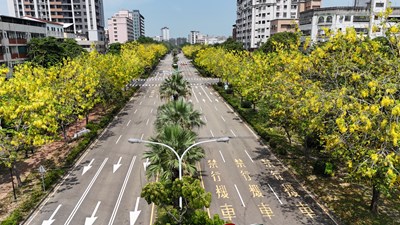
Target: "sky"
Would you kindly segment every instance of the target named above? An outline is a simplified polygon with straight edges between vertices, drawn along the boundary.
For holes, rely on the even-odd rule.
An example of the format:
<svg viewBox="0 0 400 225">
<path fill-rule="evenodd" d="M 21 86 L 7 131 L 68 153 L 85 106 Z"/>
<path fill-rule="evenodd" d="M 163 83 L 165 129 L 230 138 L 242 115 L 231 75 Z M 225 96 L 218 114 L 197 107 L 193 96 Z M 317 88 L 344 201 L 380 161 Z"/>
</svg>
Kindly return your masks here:
<svg viewBox="0 0 400 225">
<path fill-rule="evenodd" d="M 236 0 L 103 0 L 106 25 L 108 18 L 111 18 L 113 14 L 123 9 L 132 10 L 139 10 L 141 14 L 145 17 L 145 36 L 151 37 L 161 35 L 161 27 L 168 27 L 170 31 L 170 38 L 187 37 L 191 30 L 196 30 L 203 34 L 218 36 L 231 36 L 232 30 L 232 25 L 235 24 L 236 16 Z M 348 6 L 353 4 L 354 0 L 322 0 L 322 7 L 339 6 Z M 6 4 L 0 4 L 0 14 L 8 15 Z M 393 5 L 400 6 L 400 0 L 392 0 Z M 2 2 L 7 0 L 0 0 Z"/>
</svg>

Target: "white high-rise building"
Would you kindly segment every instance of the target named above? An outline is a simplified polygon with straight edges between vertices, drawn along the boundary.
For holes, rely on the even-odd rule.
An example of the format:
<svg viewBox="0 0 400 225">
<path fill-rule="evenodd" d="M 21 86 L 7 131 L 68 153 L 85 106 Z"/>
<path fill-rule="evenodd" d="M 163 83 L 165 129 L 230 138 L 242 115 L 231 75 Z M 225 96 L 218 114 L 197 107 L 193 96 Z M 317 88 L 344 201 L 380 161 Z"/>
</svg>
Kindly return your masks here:
<svg viewBox="0 0 400 225">
<path fill-rule="evenodd" d="M 162 41 L 169 41 L 170 37 L 169 29 L 168 27 L 165 27 L 161 28 L 161 37 Z"/>
<path fill-rule="evenodd" d="M 189 33 L 188 38 L 190 44 L 194 44 L 198 43 L 197 39 L 198 39 L 199 34 L 200 36 L 200 32 L 198 31 L 190 31 L 190 35 Z"/>
<path fill-rule="evenodd" d="M 268 40 L 268 39 L 272 34 L 280 32 L 293 30 L 294 24 L 296 24 L 298 20 L 299 12 L 305 9 L 319 8 L 322 0 L 237 0 L 237 6 L 236 35 L 236 40 L 243 43 L 244 48 L 249 49 L 254 49 L 259 47 Z"/>
<path fill-rule="evenodd" d="M 137 40 L 140 36 L 144 36 L 144 18 L 138 10 L 131 11 L 127 10 L 122 10 L 113 15 L 112 18 L 108 19 L 109 39 L 109 43 L 114 43 L 118 42 L 120 43 L 124 43 L 131 40 Z"/>
<path fill-rule="evenodd" d="M 7 0 L 9 15 L 12 16 L 21 18 L 25 16 L 71 25 L 70 27 L 66 29 L 66 32 L 72 32 L 80 36 L 82 36 L 91 41 L 104 41 L 105 37 L 104 32 L 104 17 L 103 0 L 36 0 Z"/>
</svg>

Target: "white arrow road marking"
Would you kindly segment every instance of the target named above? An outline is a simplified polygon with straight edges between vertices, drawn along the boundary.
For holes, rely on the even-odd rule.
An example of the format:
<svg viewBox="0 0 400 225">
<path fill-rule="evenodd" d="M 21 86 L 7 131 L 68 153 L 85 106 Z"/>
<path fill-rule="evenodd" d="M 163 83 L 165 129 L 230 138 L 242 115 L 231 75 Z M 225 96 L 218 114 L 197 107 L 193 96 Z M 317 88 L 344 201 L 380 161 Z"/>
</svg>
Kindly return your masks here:
<svg viewBox="0 0 400 225">
<path fill-rule="evenodd" d="M 243 200 L 241 195 L 235 183 L 234 185 L 236 190 L 242 203 L 243 207 L 246 207 Z"/>
<path fill-rule="evenodd" d="M 92 164 L 94 160 L 95 159 L 92 159 L 89 164 L 90 165 L 84 166 L 82 173 L 83 176 L 88 170 L 92 168 Z"/>
<path fill-rule="evenodd" d="M 120 192 L 116 203 L 113 211 L 109 222 L 108 225 L 112 225 L 115 219 L 119 206 L 121 201 L 130 176 L 133 166 L 135 162 L 136 156 L 133 156 L 132 160 L 129 167 L 124 181 Z"/>
<path fill-rule="evenodd" d="M 120 163 L 122 159 L 122 157 L 120 157 L 116 165 L 115 163 L 113 166 L 113 173 L 115 173 L 119 168 L 122 164 Z"/>
<path fill-rule="evenodd" d="M 103 168 L 108 159 L 109 158 L 105 158 L 103 162 L 99 168 L 95 175 L 91 181 L 83 194 L 74 208 L 64 225 L 66 225 L 70 224 L 71 221 L 74 216 L 82 203 L 93 185 Z"/>
<path fill-rule="evenodd" d="M 55 220 L 53 219 L 55 215 L 62 205 L 60 204 L 52 214 L 48 220 L 44 220 L 42 224 L 43 225 L 51 225 Z"/>
<path fill-rule="evenodd" d="M 148 167 L 149 164 L 150 166 L 149 158 L 146 158 L 146 162 L 143 163 L 144 169 L 146 172 L 146 168 Z"/>
<path fill-rule="evenodd" d="M 134 225 L 139 216 L 139 215 L 141 211 L 139 210 L 138 212 L 138 208 L 140 197 L 137 197 L 136 206 L 135 204 L 135 209 L 134 211 L 130 211 L 130 225 Z"/>
<path fill-rule="evenodd" d="M 254 162 L 253 160 L 247 151 L 246 149 L 245 151 L 246 153 L 249 158 L 252 162 L 253 164 Z"/>
<path fill-rule="evenodd" d="M 94 224 L 94 223 L 97 218 L 96 216 L 95 218 L 95 215 L 101 202 L 102 201 L 98 201 L 98 202 L 91 216 L 92 217 L 86 217 L 85 221 L 85 225 L 90 225 Z"/>
<path fill-rule="evenodd" d="M 225 163 L 225 160 L 223 155 L 221 151 L 219 151 L 219 152 L 224 163 Z"/>
</svg>

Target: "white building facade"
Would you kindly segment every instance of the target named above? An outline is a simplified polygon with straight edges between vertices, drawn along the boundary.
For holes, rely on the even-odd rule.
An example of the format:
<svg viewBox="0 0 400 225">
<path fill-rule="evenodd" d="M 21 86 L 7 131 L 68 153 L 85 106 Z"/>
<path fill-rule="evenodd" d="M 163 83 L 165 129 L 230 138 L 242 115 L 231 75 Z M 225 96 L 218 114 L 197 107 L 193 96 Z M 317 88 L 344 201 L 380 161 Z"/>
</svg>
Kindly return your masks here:
<svg viewBox="0 0 400 225">
<path fill-rule="evenodd" d="M 299 14 L 300 11 L 309 8 L 319 8 L 322 0 L 237 0 L 237 18 L 235 26 L 236 38 L 237 41 L 242 42 L 245 49 L 254 49 L 259 47 L 268 40 L 271 35 L 278 32 L 290 30 L 294 30 L 292 24 L 297 23 Z M 275 27 L 275 31 L 271 31 L 273 27 Z"/>
<path fill-rule="evenodd" d="M 113 15 L 112 18 L 109 18 L 107 24 L 108 24 L 109 42 L 110 44 L 117 43 L 124 43 L 131 40 L 134 40 L 133 23 L 133 16 L 131 12 L 127 10 L 121 10 Z"/>
<path fill-rule="evenodd" d="M 96 44 L 102 44 L 99 42 L 104 42 L 105 37 L 104 32 L 104 15 L 103 0 L 58 0 L 7 0 L 8 6 L 8 11 L 10 16 L 21 18 L 27 16 L 65 24 L 72 24 L 69 29 L 72 31 L 67 31 L 85 37 L 84 39 L 97 42 Z"/>
<path fill-rule="evenodd" d="M 161 37 L 162 41 L 169 41 L 170 37 L 169 27 L 168 29 L 168 27 L 164 27 L 162 28 L 161 29 Z"/>
<path fill-rule="evenodd" d="M 339 32 L 337 31 L 345 32 L 347 28 L 354 28 L 358 34 L 369 36 L 370 38 L 374 38 L 384 36 L 385 32 L 382 26 L 383 20 L 377 15 L 386 10 L 390 2 L 386 0 L 373 0 L 365 4 L 360 4 L 366 6 L 346 7 L 333 7 L 323 8 L 305 11 L 300 14 L 299 27 L 303 34 L 303 38 L 310 37 L 313 42 L 325 42 L 328 38 L 325 34 L 325 29 L 328 29 L 334 32 Z M 394 19 L 400 20 L 400 7 L 394 7 L 392 15 L 389 16 L 389 20 Z M 360 3 L 357 1 L 355 5 Z"/>
</svg>

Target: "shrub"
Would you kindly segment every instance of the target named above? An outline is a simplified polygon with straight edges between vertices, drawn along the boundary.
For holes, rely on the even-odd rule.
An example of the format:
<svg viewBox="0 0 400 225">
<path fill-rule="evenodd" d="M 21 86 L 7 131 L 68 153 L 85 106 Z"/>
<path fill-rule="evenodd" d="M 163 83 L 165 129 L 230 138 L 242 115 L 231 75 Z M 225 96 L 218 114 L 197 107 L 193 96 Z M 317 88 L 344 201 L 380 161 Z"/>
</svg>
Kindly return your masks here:
<svg viewBox="0 0 400 225">
<path fill-rule="evenodd" d="M 233 89 L 229 88 L 226 90 L 225 89 L 226 94 L 233 94 Z"/>
<path fill-rule="evenodd" d="M 328 162 L 324 160 L 318 160 L 314 163 L 313 170 L 315 175 L 318 175 L 324 177 L 329 177 L 334 175 L 334 172 L 335 168 L 334 164 L 328 161 Z"/>
<path fill-rule="evenodd" d="M 252 107 L 252 103 L 249 101 L 245 100 L 241 102 L 241 107 L 244 108 L 251 108 Z"/>
<path fill-rule="evenodd" d="M 18 225 L 20 220 L 22 220 L 22 216 L 20 211 L 21 210 L 17 209 L 15 210 L 14 210 L 8 218 L 1 222 L 1 225 Z"/>
</svg>

